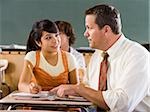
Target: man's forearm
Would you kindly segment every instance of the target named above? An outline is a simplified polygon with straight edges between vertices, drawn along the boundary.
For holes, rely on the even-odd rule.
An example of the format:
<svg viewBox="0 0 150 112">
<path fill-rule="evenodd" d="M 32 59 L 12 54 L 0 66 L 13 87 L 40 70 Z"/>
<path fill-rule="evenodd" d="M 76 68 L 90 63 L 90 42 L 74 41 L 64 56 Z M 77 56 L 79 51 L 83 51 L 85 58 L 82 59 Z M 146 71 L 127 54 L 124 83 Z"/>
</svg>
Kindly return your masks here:
<svg viewBox="0 0 150 112">
<path fill-rule="evenodd" d="M 82 84 L 78 84 L 80 85 L 76 85 L 75 89 L 76 93 L 77 93 L 81 96 L 83 96 L 83 97 L 97 105 L 97 106 L 106 110 L 109 110 L 109 108 L 105 102 L 102 95 L 102 91 L 97 91 L 92 89 L 88 87 L 86 87 Z"/>
</svg>

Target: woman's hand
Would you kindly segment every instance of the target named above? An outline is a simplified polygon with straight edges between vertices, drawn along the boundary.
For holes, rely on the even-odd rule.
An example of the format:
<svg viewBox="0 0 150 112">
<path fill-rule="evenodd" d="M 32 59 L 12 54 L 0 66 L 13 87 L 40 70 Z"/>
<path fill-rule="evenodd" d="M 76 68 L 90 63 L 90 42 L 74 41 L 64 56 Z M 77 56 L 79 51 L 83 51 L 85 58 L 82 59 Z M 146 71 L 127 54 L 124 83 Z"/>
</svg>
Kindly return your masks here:
<svg viewBox="0 0 150 112">
<path fill-rule="evenodd" d="M 40 86 L 37 84 L 33 82 L 32 81 L 29 85 L 30 93 L 31 93 L 35 94 L 40 92 L 42 90 L 41 86 Z"/>
</svg>

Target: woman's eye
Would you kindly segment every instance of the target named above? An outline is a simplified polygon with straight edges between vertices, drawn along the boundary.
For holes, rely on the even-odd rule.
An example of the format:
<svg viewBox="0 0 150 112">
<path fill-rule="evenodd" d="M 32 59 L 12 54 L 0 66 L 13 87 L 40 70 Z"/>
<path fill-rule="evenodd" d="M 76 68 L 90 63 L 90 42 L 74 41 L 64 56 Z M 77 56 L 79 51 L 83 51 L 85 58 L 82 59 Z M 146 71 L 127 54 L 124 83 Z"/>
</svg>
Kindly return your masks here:
<svg viewBox="0 0 150 112">
<path fill-rule="evenodd" d="M 54 36 L 57 37 L 61 34 L 59 33 L 58 33 Z"/>
<path fill-rule="evenodd" d="M 49 36 L 44 38 L 47 40 L 50 40 L 52 38 Z"/>
</svg>

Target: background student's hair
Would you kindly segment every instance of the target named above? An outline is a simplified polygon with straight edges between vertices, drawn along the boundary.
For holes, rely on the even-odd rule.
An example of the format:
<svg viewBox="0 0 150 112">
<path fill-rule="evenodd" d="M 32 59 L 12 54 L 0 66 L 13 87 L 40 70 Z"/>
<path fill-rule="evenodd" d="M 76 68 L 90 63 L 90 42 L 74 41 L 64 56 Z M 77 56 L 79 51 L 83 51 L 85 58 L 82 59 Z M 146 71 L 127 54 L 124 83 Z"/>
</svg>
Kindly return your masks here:
<svg viewBox="0 0 150 112">
<path fill-rule="evenodd" d="M 55 23 L 47 19 L 42 20 L 38 21 L 33 24 L 32 29 L 29 35 L 29 37 L 27 41 L 27 46 L 26 53 L 31 52 L 29 51 L 34 51 L 42 49 L 37 45 L 38 44 L 36 43 L 41 41 L 42 33 L 44 31 L 51 33 L 57 33 L 58 31 L 58 29 Z"/>
<path fill-rule="evenodd" d="M 69 39 L 69 46 L 73 45 L 75 42 L 76 36 L 75 38 L 75 33 L 73 29 L 71 24 L 69 22 L 63 21 L 55 21 L 56 24 L 60 32 L 61 32 L 67 35 Z"/>
</svg>

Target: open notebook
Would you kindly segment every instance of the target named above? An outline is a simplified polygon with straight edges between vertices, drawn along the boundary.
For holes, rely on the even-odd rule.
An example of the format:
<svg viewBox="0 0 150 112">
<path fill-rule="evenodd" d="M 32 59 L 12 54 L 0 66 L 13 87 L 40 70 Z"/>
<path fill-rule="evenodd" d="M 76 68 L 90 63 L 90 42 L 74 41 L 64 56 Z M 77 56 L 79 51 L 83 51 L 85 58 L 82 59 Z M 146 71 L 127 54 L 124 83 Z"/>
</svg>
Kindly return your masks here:
<svg viewBox="0 0 150 112">
<path fill-rule="evenodd" d="M 39 101 L 37 100 L 41 101 L 45 100 L 44 101 L 56 100 L 69 101 L 81 101 L 86 102 L 87 100 L 85 98 L 76 96 L 69 96 L 64 98 L 56 96 L 55 94 L 51 93 L 48 91 L 42 91 L 37 94 L 28 93 L 24 92 L 17 92 L 19 91 L 15 92 L 9 95 L 12 97 L 17 100 L 35 100 Z"/>
</svg>

